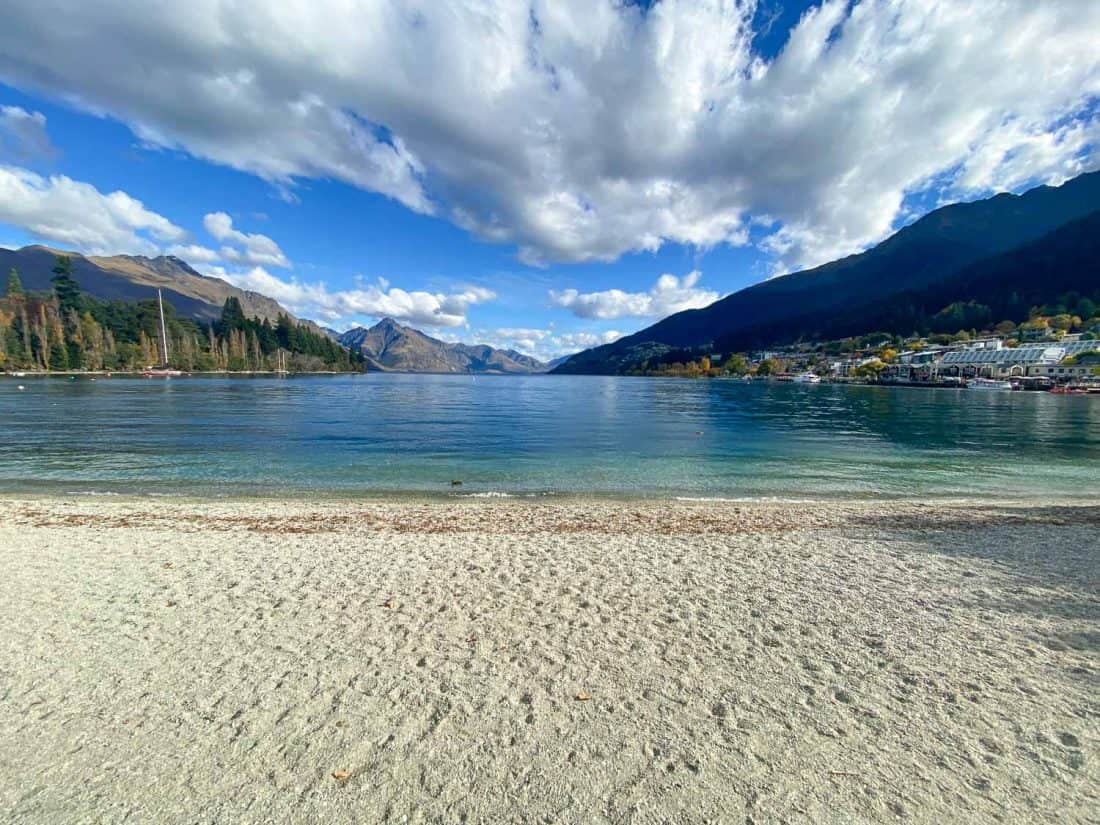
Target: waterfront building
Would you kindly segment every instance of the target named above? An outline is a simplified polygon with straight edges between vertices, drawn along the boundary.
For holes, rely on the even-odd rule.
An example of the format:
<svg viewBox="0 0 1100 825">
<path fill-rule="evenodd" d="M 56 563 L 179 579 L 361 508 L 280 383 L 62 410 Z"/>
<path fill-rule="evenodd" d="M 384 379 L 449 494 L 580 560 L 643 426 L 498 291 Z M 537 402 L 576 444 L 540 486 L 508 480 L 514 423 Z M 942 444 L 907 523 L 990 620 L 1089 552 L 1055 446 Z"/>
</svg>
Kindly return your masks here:
<svg viewBox="0 0 1100 825">
<path fill-rule="evenodd" d="M 951 375 L 962 377 L 1007 378 L 1037 375 L 1046 375 L 1045 369 L 1057 365 L 1067 354 L 1061 346 L 1024 346 L 1015 348 L 965 350 L 945 353 L 938 372 L 942 375 Z"/>
</svg>

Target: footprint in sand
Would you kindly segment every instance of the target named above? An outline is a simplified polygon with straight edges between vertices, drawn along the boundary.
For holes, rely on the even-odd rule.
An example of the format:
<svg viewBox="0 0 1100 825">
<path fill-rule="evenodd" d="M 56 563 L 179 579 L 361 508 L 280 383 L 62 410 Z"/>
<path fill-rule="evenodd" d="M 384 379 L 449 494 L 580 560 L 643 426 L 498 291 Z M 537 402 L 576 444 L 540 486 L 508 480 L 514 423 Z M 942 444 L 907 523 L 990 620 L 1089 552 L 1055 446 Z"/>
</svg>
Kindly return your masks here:
<svg viewBox="0 0 1100 825">
<path fill-rule="evenodd" d="M 1076 748 L 1080 747 L 1079 739 L 1073 734 L 1066 732 L 1061 732 L 1057 734 L 1060 743 L 1065 747 L 1070 748 Z"/>
</svg>

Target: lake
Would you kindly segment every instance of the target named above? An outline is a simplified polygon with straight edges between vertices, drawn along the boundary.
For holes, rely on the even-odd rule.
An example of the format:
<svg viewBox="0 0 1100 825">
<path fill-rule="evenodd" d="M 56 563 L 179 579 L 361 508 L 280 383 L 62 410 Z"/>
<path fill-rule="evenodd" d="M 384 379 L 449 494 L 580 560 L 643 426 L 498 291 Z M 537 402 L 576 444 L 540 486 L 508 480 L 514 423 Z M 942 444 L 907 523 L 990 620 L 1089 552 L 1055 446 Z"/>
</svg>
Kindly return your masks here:
<svg viewBox="0 0 1100 825">
<path fill-rule="evenodd" d="M 367 374 L 281 378 L 186 377 L 173 379 L 0 377 L 0 493 L 167 494 L 206 496 L 291 496 L 417 493 L 482 496 L 580 494 L 740 498 L 1031 496 L 1094 498 L 1100 460 L 1100 397 L 1057 397 L 1050 394 L 703 380 L 557 376 L 455 376 Z"/>
</svg>

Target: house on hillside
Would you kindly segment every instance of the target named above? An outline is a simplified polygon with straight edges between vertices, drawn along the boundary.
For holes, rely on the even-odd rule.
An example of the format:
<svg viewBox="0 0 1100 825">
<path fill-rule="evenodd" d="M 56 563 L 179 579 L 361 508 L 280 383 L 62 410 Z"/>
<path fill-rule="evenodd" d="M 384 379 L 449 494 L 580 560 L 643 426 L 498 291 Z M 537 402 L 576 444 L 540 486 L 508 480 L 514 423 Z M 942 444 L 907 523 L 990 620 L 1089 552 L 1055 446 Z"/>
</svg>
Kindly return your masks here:
<svg viewBox="0 0 1100 825">
<path fill-rule="evenodd" d="M 963 349 L 972 350 L 980 349 L 981 350 L 999 350 L 1004 348 L 1004 339 L 997 337 L 974 339 L 964 342 Z"/>
<path fill-rule="evenodd" d="M 1018 335 L 1021 341 L 1041 341 L 1053 337 L 1053 329 L 1044 321 L 1040 322 L 1028 322 L 1017 328 Z"/>
</svg>

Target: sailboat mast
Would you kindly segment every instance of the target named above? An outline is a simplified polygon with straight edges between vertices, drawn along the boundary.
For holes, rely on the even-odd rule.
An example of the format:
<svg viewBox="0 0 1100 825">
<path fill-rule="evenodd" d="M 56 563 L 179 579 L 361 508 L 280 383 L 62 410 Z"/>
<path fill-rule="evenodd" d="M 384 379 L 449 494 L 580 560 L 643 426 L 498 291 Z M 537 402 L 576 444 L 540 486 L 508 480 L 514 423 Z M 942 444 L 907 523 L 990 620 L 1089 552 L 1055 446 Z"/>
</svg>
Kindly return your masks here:
<svg viewBox="0 0 1100 825">
<path fill-rule="evenodd" d="M 167 366 L 169 357 L 168 350 L 168 343 L 164 315 L 161 289 L 158 289 L 158 303 L 160 319 L 163 359 L 163 363 Z"/>
</svg>

